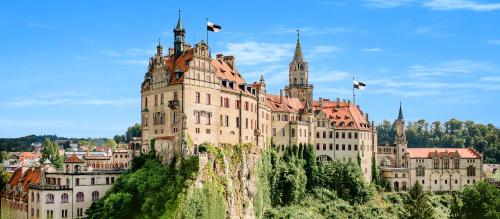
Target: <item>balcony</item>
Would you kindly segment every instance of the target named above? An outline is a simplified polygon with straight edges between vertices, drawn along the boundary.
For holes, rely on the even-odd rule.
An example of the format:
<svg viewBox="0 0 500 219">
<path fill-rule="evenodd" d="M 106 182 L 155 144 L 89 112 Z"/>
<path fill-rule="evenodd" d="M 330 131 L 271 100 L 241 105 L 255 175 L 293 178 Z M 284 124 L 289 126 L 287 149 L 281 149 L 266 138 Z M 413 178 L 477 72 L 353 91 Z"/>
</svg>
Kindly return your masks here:
<svg viewBox="0 0 500 219">
<path fill-rule="evenodd" d="M 172 100 L 168 102 L 168 107 L 173 109 L 177 109 L 179 106 L 179 100 Z"/>
<path fill-rule="evenodd" d="M 47 185 L 33 184 L 29 184 L 29 188 L 31 189 L 44 190 L 69 190 L 69 185 Z"/>
</svg>

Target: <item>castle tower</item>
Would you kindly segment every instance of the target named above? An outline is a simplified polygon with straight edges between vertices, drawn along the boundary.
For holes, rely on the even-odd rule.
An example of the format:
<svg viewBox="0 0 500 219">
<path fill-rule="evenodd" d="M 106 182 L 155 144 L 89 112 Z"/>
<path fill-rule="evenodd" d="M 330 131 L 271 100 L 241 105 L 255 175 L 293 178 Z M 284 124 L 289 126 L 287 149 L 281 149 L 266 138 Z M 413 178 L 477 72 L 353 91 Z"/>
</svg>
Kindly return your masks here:
<svg viewBox="0 0 500 219">
<path fill-rule="evenodd" d="M 403 156 L 406 151 L 407 145 L 406 137 L 404 129 L 405 122 L 404 121 L 401 102 L 400 105 L 398 117 L 396 121 L 396 132 L 395 143 L 397 152 L 396 155 L 396 163 L 397 167 L 404 167 L 404 161 Z"/>
<path fill-rule="evenodd" d="M 180 56 L 182 54 L 185 40 L 185 30 L 182 25 L 181 20 L 180 13 L 180 9 L 179 11 L 179 15 L 178 22 L 174 30 L 173 29 L 174 35 L 174 57 L 176 58 Z"/>
<path fill-rule="evenodd" d="M 295 97 L 300 99 L 308 108 L 308 112 L 312 106 L 312 98 L 313 86 L 308 83 L 308 63 L 305 61 L 301 50 L 299 29 L 297 31 L 297 39 L 296 46 L 293 58 L 289 65 L 289 83 L 287 87 L 285 87 L 285 92 L 288 97 Z"/>
</svg>

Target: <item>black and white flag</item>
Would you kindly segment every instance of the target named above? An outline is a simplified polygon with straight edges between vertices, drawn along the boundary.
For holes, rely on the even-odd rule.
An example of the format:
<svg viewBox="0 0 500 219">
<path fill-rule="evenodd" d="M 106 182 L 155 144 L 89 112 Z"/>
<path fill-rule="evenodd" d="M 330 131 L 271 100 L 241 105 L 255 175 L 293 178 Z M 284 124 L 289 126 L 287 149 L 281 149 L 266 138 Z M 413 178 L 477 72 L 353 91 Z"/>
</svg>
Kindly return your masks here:
<svg viewBox="0 0 500 219">
<path fill-rule="evenodd" d="M 360 90 L 364 90 L 366 86 L 364 83 L 354 80 L 353 81 L 353 88 L 359 89 Z"/>
<path fill-rule="evenodd" d="M 220 32 L 221 30 L 221 26 L 217 24 L 215 24 L 209 21 L 207 21 L 207 30 L 213 32 Z"/>
</svg>

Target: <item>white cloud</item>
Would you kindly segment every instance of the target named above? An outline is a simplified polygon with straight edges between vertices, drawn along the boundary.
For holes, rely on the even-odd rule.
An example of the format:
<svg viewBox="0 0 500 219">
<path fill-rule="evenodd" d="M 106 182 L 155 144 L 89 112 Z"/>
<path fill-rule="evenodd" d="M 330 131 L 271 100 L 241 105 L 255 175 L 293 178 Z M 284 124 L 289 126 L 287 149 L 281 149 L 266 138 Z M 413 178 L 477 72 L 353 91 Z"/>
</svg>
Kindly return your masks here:
<svg viewBox="0 0 500 219">
<path fill-rule="evenodd" d="M 3 106 L 15 108 L 29 107 L 52 106 L 66 107 L 71 106 L 113 106 L 117 107 L 130 106 L 134 106 L 141 103 L 138 98 L 131 98 L 109 99 L 98 98 L 90 96 L 84 93 L 74 92 L 70 92 L 63 91 L 59 93 L 54 93 L 36 94 L 31 97 L 27 98 L 16 98 L 15 100 L 2 103 Z"/>
<path fill-rule="evenodd" d="M 293 54 L 294 44 L 285 44 L 267 43 L 263 43 L 251 41 L 239 43 L 228 43 L 226 49 L 222 54 L 229 55 L 235 55 L 237 58 L 237 64 L 246 65 L 255 65 L 263 63 L 270 63 L 282 61 L 286 59 L 290 59 Z"/>
<path fill-rule="evenodd" d="M 380 52 L 384 50 L 381 48 L 375 47 L 373 48 L 364 48 L 363 51 L 366 52 Z"/>
<path fill-rule="evenodd" d="M 427 0 L 423 1 L 411 0 L 364 0 L 365 6 L 372 8 L 393 8 L 405 6 L 416 5 L 434 10 L 469 10 L 481 12 L 482 11 L 491 11 L 500 9 L 500 3 L 495 3 L 485 2 L 474 0 Z"/>
<path fill-rule="evenodd" d="M 322 71 L 316 72 L 313 74 L 318 76 L 311 77 L 310 80 L 311 82 L 320 84 L 321 83 L 331 82 L 336 81 L 344 80 L 353 75 L 355 74 L 343 71 L 332 70 L 334 71 Z"/>
<path fill-rule="evenodd" d="M 422 5 L 425 7 L 427 7 L 434 10 L 456 10 L 460 9 L 464 10 L 483 11 L 488 11 L 499 10 L 500 8 L 500 3 L 487 3 L 471 0 L 429 0 Z"/>
<path fill-rule="evenodd" d="M 414 65 L 409 67 L 409 75 L 413 77 L 418 77 L 441 76 L 453 75 L 455 76 L 464 74 L 477 73 L 487 71 L 491 71 L 496 69 L 494 66 L 486 62 L 479 62 L 471 60 L 454 60 L 432 65 Z"/>
<path fill-rule="evenodd" d="M 500 40 L 488 40 L 487 43 L 490 44 L 496 45 L 500 45 Z"/>
<path fill-rule="evenodd" d="M 364 0 L 365 7 L 366 6 L 374 8 L 393 8 L 397 7 L 410 5 L 413 1 L 414 0 Z"/>
</svg>

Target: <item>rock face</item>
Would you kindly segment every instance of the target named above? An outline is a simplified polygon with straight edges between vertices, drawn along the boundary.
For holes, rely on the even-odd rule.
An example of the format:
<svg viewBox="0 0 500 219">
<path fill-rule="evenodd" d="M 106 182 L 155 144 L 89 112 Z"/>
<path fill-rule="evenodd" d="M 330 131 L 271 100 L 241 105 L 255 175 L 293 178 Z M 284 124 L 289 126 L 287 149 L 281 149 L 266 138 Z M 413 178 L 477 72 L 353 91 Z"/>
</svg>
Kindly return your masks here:
<svg viewBox="0 0 500 219">
<path fill-rule="evenodd" d="M 258 192 L 259 175 L 259 164 L 261 160 L 261 149 L 250 145 L 223 145 L 218 147 L 208 146 L 207 153 L 202 153 L 199 155 L 200 159 L 200 171 L 193 187 L 188 191 L 187 198 L 187 203 L 192 202 L 193 198 L 191 197 L 195 192 L 195 190 L 203 190 L 207 191 L 206 186 L 209 184 L 214 187 L 222 189 L 223 198 L 225 210 L 224 218 L 256 218 L 260 217 L 262 209 L 256 210 L 254 205 L 255 197 Z M 211 196 L 217 194 L 205 194 L 203 195 Z"/>
</svg>

